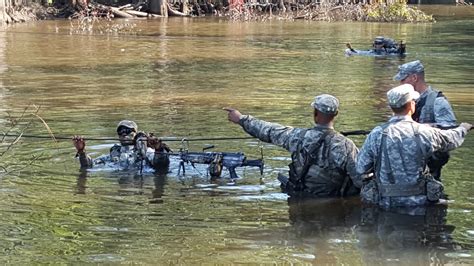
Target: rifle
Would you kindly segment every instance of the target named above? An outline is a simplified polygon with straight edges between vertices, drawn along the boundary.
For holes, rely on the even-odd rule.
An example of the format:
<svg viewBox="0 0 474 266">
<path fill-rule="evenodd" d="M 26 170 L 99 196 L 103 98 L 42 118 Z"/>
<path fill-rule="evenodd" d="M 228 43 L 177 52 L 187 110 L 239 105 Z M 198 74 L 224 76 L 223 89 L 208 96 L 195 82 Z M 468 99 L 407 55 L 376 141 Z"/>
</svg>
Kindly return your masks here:
<svg viewBox="0 0 474 266">
<path fill-rule="evenodd" d="M 230 179 L 235 179 L 239 178 L 235 171 L 236 167 L 240 167 L 249 166 L 259 167 L 261 175 L 263 175 L 263 170 L 264 164 L 262 159 L 248 160 L 244 154 L 240 152 L 236 153 L 222 152 L 204 152 L 205 149 L 213 148 L 213 146 L 207 148 L 203 149 L 203 152 L 190 152 L 187 150 L 182 150 L 178 153 L 169 153 L 169 155 L 174 156 L 178 156 L 181 160 L 178 172 L 178 176 L 182 168 L 184 176 L 185 172 L 185 168 L 184 163 L 190 163 L 194 168 L 194 164 L 209 164 L 208 170 L 211 177 L 215 178 L 219 178 L 221 175 L 223 167 L 227 168 L 230 174 Z"/>
<path fill-rule="evenodd" d="M 367 135 L 372 131 L 360 130 L 355 130 L 353 131 L 342 131 L 339 133 L 345 136 L 354 135 Z"/>
</svg>

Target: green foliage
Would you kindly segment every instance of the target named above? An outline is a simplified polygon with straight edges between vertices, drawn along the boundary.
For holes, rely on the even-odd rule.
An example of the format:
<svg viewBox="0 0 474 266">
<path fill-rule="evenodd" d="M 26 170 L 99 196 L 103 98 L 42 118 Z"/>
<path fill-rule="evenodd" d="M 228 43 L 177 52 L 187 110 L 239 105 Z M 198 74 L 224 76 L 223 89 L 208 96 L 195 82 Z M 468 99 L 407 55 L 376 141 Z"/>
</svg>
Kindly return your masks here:
<svg viewBox="0 0 474 266">
<path fill-rule="evenodd" d="M 415 7 L 410 7 L 403 1 L 390 4 L 382 3 L 378 3 L 371 5 L 367 8 L 367 21 L 392 22 L 433 22 L 434 20 L 432 16 L 424 13 L 423 11 L 419 10 Z"/>
</svg>

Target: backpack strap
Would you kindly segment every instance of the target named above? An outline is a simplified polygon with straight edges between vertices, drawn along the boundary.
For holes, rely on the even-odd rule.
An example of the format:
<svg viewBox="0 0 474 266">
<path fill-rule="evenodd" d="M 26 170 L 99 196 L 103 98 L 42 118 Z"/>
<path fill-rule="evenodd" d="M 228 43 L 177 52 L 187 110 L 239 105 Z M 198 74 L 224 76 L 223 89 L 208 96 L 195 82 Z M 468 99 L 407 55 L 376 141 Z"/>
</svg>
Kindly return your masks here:
<svg viewBox="0 0 474 266">
<path fill-rule="evenodd" d="M 385 163 L 388 163 L 390 169 L 390 164 L 387 159 L 388 159 L 387 155 L 388 153 L 386 149 L 386 143 L 387 129 L 390 125 L 392 123 L 388 122 L 382 125 L 381 124 L 382 131 L 382 135 L 381 142 L 379 148 L 378 155 L 375 162 L 374 172 L 376 176 L 380 176 L 382 158 L 382 154 L 385 158 Z M 391 171 L 389 174 L 392 175 Z M 391 179 L 390 181 L 392 183 L 393 183 Z M 393 180 L 393 175 L 392 178 Z"/>
<path fill-rule="evenodd" d="M 388 127 L 387 123 L 383 128 L 382 139 L 376 164 L 376 176 L 380 174 L 381 156 L 383 151 L 384 162 L 387 166 L 388 170 L 388 177 L 390 184 L 381 184 L 379 180 L 377 183 L 379 190 L 379 196 L 388 197 L 413 196 L 418 195 L 422 195 L 426 193 L 425 185 L 426 181 L 424 180 L 419 180 L 418 184 L 414 186 L 414 185 L 395 184 L 395 181 L 388 156 L 386 140 L 386 130 Z M 421 145 L 421 140 L 419 134 L 419 125 L 416 123 L 411 123 L 414 131 L 415 136 L 415 140 L 423 156 L 416 156 L 418 157 L 422 157 L 419 162 L 422 166 L 424 163 L 425 153 Z"/>
</svg>

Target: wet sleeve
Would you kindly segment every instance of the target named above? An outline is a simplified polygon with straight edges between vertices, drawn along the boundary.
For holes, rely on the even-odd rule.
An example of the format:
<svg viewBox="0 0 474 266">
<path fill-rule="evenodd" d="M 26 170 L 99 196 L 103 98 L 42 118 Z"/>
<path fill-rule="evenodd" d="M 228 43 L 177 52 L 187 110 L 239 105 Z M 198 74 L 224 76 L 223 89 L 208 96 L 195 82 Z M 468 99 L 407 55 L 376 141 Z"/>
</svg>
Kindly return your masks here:
<svg viewBox="0 0 474 266">
<path fill-rule="evenodd" d="M 283 126 L 279 124 L 267 122 L 253 117 L 249 115 L 246 115 L 241 118 L 239 123 L 246 132 L 252 136 L 257 138 L 264 142 L 271 143 L 284 148 L 292 153 L 295 150 L 298 142 L 298 137 L 301 133 L 302 129 L 297 129 L 287 126 Z"/>
<path fill-rule="evenodd" d="M 435 122 L 438 126 L 443 127 L 451 127 L 456 126 L 456 118 L 452 108 L 447 99 L 443 97 L 439 97 L 435 99 L 434 106 L 434 114 Z"/>
<path fill-rule="evenodd" d="M 109 155 L 102 155 L 96 158 L 97 159 L 92 160 L 92 165 L 103 164 L 104 164 L 109 161 L 111 161 L 111 156 Z"/>
<path fill-rule="evenodd" d="M 82 153 L 78 153 L 79 160 L 81 168 L 82 169 L 87 168 L 91 168 L 93 165 L 93 160 L 84 152 Z"/>
<path fill-rule="evenodd" d="M 429 148 L 428 153 L 432 153 L 438 151 L 444 152 L 452 150 L 462 145 L 467 134 L 467 130 L 463 127 L 459 127 L 452 129 L 447 130 L 443 130 L 427 126 L 423 128 L 422 134 L 423 140 Z"/>
<path fill-rule="evenodd" d="M 376 136 L 374 131 L 372 131 L 368 136 L 363 145 L 360 151 L 357 156 L 356 169 L 357 173 L 361 175 L 364 174 L 374 171 L 375 156 L 374 147 L 376 142 Z"/>
</svg>

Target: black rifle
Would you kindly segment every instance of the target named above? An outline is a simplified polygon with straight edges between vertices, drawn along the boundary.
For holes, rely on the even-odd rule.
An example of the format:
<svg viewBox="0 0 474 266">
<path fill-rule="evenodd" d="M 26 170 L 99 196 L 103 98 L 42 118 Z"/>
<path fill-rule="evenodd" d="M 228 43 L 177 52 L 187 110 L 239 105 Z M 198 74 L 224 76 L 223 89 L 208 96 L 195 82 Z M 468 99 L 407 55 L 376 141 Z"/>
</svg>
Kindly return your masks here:
<svg viewBox="0 0 474 266">
<path fill-rule="evenodd" d="M 341 131 L 340 133 L 345 136 L 356 135 L 367 135 L 371 132 L 370 131 L 362 130 L 355 130 L 353 131 Z"/>
<path fill-rule="evenodd" d="M 239 152 L 238 153 L 218 152 L 197 152 L 181 151 L 178 153 L 171 153 L 168 155 L 175 156 L 179 156 L 181 160 L 180 167 L 178 171 L 178 176 L 182 168 L 184 176 L 185 170 L 184 163 L 190 163 L 194 168 L 194 164 L 209 164 L 208 170 L 211 177 L 216 178 L 220 177 L 222 172 L 222 168 L 225 167 L 229 170 L 231 180 L 239 178 L 235 171 L 235 167 L 254 166 L 260 168 L 260 172 L 263 176 L 263 169 L 264 165 L 263 160 L 259 159 L 252 160 L 248 160 L 244 154 Z"/>
</svg>

